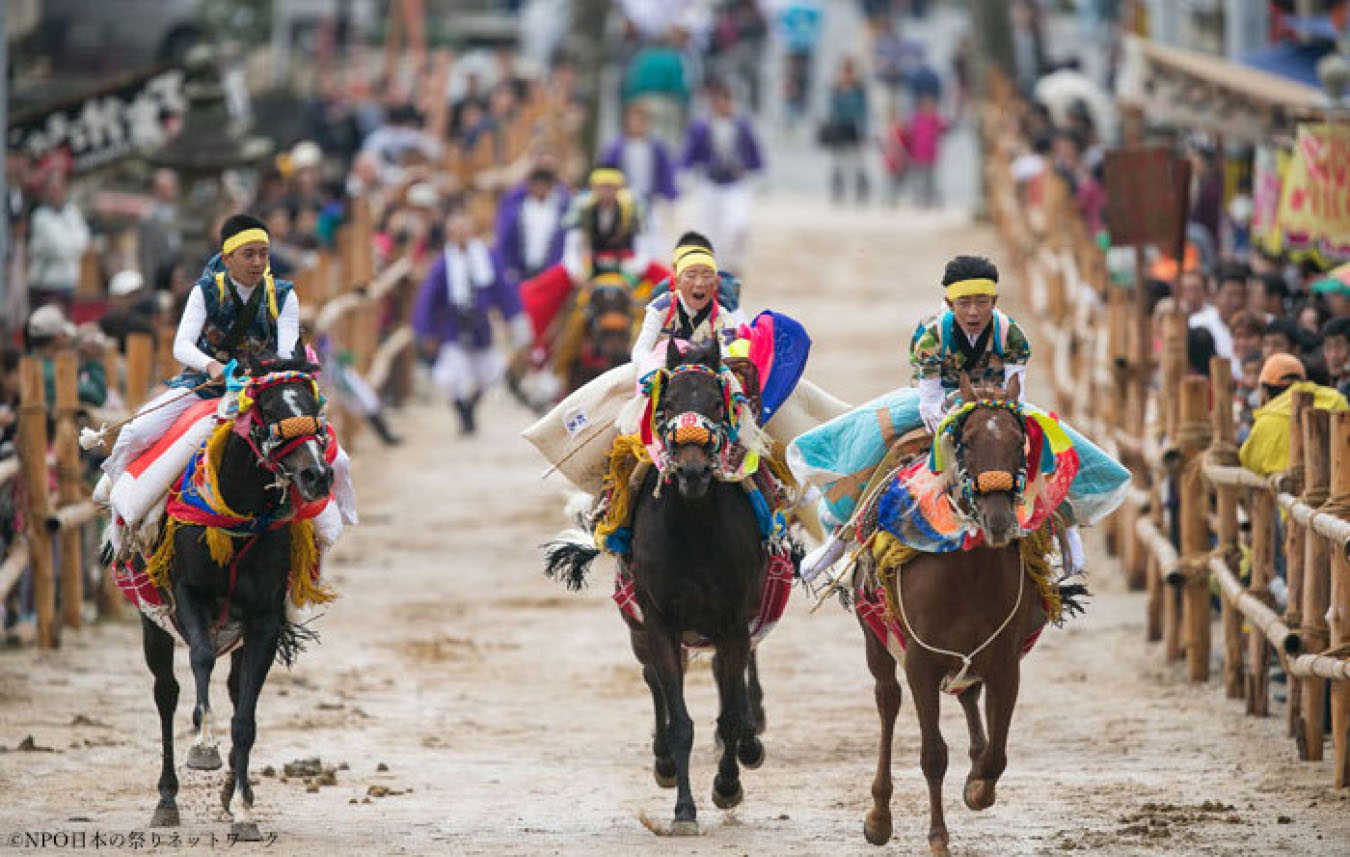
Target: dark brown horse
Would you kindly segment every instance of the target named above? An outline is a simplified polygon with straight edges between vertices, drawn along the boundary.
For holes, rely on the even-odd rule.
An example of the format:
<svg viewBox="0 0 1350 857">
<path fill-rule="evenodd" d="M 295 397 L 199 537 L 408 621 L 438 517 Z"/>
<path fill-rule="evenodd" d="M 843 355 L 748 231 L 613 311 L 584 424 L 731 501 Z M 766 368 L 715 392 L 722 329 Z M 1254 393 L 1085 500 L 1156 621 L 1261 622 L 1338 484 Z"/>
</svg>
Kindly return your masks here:
<svg viewBox="0 0 1350 857">
<path fill-rule="evenodd" d="M 1024 642 L 1047 622 L 1035 585 L 1027 581 L 1019 550 L 1015 496 L 1025 464 L 1025 427 L 1018 412 L 995 404 L 976 407 L 961 420 L 952 437 L 956 461 L 954 489 L 983 534 L 983 545 L 972 550 L 921 554 L 904 563 L 894 588 L 901 616 L 895 618 L 906 641 L 904 671 L 913 699 L 922 735 L 920 763 L 928 785 L 930 809 L 929 847 L 933 854 L 947 855 L 949 838 L 943 813 L 942 784 L 949 755 L 939 727 L 939 703 L 945 684 L 958 677 L 977 682 L 958 694 L 969 727 L 971 768 L 962 795 L 971 810 L 984 810 L 995 803 L 995 786 L 1005 767 L 1009 727 L 1017 698 Z M 874 678 L 881 733 L 877 772 L 872 785 L 873 806 L 864 821 L 866 840 L 878 846 L 891 839 L 891 755 L 894 726 L 902 699 L 896 661 L 885 644 L 863 624 L 868 666 Z M 1021 385 L 1015 376 L 999 399 L 1016 403 Z M 966 403 L 977 399 L 965 376 L 960 393 Z M 981 722 L 980 695 L 985 691 L 985 723 Z"/>
<path fill-rule="evenodd" d="M 629 284 L 620 274 L 601 274 L 590 284 L 583 316 L 583 327 L 577 355 L 568 371 L 567 390 L 572 392 L 607 371 L 629 361 L 634 333 L 633 302 Z"/>
<path fill-rule="evenodd" d="M 633 519 L 631 572 L 642 622 L 629 621 L 632 645 L 652 694 L 655 716 L 653 748 L 655 778 L 660 786 L 678 788 L 672 833 L 691 834 L 699 831 L 689 778 L 689 759 L 695 730 L 683 698 L 685 657 L 682 644 L 693 635 L 715 647 L 713 666 L 721 701 L 717 732 L 722 752 L 711 798 L 719 808 L 732 808 L 744 798 L 738 767 L 758 768 L 766 755 L 758 735 L 764 719 L 749 630 L 758 611 L 765 585 L 768 555 L 761 538 L 754 510 L 742 486 L 715 478 L 717 451 L 728 442 L 724 386 L 728 382 L 716 342 L 682 355 L 672 343 L 667 355 L 667 371 L 676 369 L 665 383 L 656 416 L 671 457 L 665 472 L 652 467 L 637 490 Z M 578 586 L 597 551 L 588 543 L 558 541 L 549 545 L 549 571 Z"/>
<path fill-rule="evenodd" d="M 261 838 L 251 814 L 253 793 L 249 780 L 249 759 L 256 735 L 256 704 L 274 658 L 291 659 L 298 630 L 287 622 L 285 608 L 291 564 L 290 527 L 261 530 L 254 540 L 234 539 L 235 558 L 231 567 L 213 559 L 202 527 L 184 524 L 172 533 L 174 551 L 169 580 L 173 622 L 186 643 L 197 695 L 192 718 L 198 734 L 185 763 L 190 768 L 209 771 L 223 766 L 215 741 L 208 687 L 223 633 L 242 637 L 242 646 L 231 653 L 228 686 L 232 707 L 230 766 L 220 799 L 232 818 L 232 836 L 253 842 Z M 218 467 L 220 495 L 229 509 L 246 518 L 283 517 L 297 500 L 308 503 L 328 495 L 334 473 L 323 457 L 324 444 L 331 442 L 319 417 L 320 404 L 308 374 L 318 369 L 303 360 L 257 367 L 253 375 L 261 376 L 250 418 L 227 436 Z M 180 689 L 173 670 L 175 639 L 170 633 L 142 615 L 144 657 L 154 677 L 154 696 L 162 728 L 162 767 L 158 786 L 160 798 L 150 826 L 176 826 L 181 822 L 176 801 L 178 782 L 174 764 L 174 715 Z"/>
</svg>

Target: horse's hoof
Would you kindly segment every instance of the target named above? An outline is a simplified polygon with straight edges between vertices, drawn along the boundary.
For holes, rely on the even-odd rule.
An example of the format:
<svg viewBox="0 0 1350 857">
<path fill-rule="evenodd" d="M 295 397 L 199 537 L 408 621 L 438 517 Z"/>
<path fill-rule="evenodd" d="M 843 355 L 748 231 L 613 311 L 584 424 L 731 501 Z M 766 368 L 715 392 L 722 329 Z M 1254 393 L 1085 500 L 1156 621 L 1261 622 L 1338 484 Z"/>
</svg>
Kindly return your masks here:
<svg viewBox="0 0 1350 857">
<path fill-rule="evenodd" d="M 261 841 L 262 837 L 256 823 L 251 822 L 235 822 L 231 824 L 231 835 L 235 841 L 254 842 Z"/>
<path fill-rule="evenodd" d="M 883 846 L 889 841 L 892 835 L 892 822 L 888 816 L 884 821 L 875 818 L 875 812 L 869 812 L 864 822 L 864 836 L 868 843 L 877 846 Z"/>
<path fill-rule="evenodd" d="M 946 843 L 940 842 L 930 842 L 929 846 L 932 857 L 950 857 L 950 851 Z"/>
<path fill-rule="evenodd" d="M 967 807 L 973 811 L 981 811 L 989 808 L 994 805 L 996 798 L 994 781 L 988 780 L 968 780 L 963 790 L 963 799 Z"/>
<path fill-rule="evenodd" d="M 752 716 L 754 723 L 754 733 L 761 736 L 766 730 L 767 725 L 766 716 L 763 711 L 757 711 Z"/>
<path fill-rule="evenodd" d="M 660 788 L 667 789 L 677 787 L 677 776 L 675 763 L 672 758 L 656 758 L 653 770 L 655 782 Z"/>
<path fill-rule="evenodd" d="M 670 835 L 675 836 L 695 836 L 699 835 L 699 826 L 696 820 L 691 819 L 687 820 L 676 820 L 672 822 L 670 829 Z"/>
<path fill-rule="evenodd" d="M 714 803 L 719 809 L 728 810 L 734 808 L 742 802 L 744 796 L 743 785 L 737 781 L 735 793 L 728 795 L 723 794 L 720 784 L 721 778 L 715 776 L 712 791 L 712 798 Z"/>
<path fill-rule="evenodd" d="M 175 806 L 170 807 L 157 807 L 153 815 L 150 823 L 150 827 L 174 827 L 179 826 L 180 822 L 179 809 Z"/>
<path fill-rule="evenodd" d="M 213 746 L 206 747 L 194 745 L 190 748 L 186 762 L 188 768 L 200 770 L 215 770 L 222 767 L 222 760 L 217 748 Z"/>
<path fill-rule="evenodd" d="M 760 768 L 764 763 L 766 755 L 765 749 L 761 741 L 757 737 L 740 742 L 738 746 L 738 759 L 741 765 L 748 769 L 753 770 Z"/>
</svg>

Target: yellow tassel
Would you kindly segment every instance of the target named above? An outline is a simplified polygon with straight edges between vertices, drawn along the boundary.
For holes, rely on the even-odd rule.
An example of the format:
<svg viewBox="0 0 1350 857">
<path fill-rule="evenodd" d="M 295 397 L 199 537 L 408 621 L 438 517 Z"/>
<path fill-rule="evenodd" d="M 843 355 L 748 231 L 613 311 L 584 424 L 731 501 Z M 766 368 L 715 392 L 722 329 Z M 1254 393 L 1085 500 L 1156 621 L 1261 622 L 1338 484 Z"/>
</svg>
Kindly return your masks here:
<svg viewBox="0 0 1350 857">
<path fill-rule="evenodd" d="M 204 537 L 212 560 L 223 566 L 229 564 L 234 554 L 233 540 L 227 531 L 216 527 L 205 527 Z"/>
<path fill-rule="evenodd" d="M 332 601 L 337 597 L 333 591 L 316 580 L 318 571 L 319 553 L 312 519 L 296 520 L 290 524 L 290 596 L 292 603 L 298 607 Z"/>
<path fill-rule="evenodd" d="M 203 464 L 206 471 L 207 490 L 210 496 L 205 498 L 217 513 L 237 519 L 244 519 L 248 517 L 237 513 L 230 509 L 224 500 L 219 485 L 219 466 L 225 446 L 233 429 L 233 423 L 225 422 L 215 428 L 207 441 Z"/>
<path fill-rule="evenodd" d="M 639 464 L 652 461 L 638 434 L 630 434 L 617 437 L 610 452 L 610 469 L 603 483 L 603 490 L 609 494 L 609 504 L 604 519 L 597 523 L 593 541 L 599 550 L 605 550 L 606 539 L 620 527 L 626 525 L 631 512 L 631 496 L 630 481 Z"/>
<path fill-rule="evenodd" d="M 153 554 L 146 559 L 146 576 L 160 589 L 166 591 L 169 587 L 169 573 L 171 569 L 174 557 L 174 550 L 175 534 L 181 524 L 177 519 L 169 518 L 166 523 L 160 541 Z"/>
</svg>

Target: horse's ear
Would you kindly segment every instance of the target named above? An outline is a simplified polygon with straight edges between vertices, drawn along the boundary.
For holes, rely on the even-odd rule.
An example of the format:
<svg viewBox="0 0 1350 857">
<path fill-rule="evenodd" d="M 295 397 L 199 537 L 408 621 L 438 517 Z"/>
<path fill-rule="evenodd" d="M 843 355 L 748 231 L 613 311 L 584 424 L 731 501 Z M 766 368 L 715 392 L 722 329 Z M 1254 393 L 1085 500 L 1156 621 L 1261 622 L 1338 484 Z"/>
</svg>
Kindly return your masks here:
<svg viewBox="0 0 1350 857">
<path fill-rule="evenodd" d="M 1003 400 L 1006 402 L 1016 402 L 1020 400 L 1021 396 L 1021 373 L 1015 373 L 1007 382 L 1003 394 Z"/>
<path fill-rule="evenodd" d="M 680 364 L 682 357 L 681 351 L 674 337 L 671 337 L 668 341 L 666 359 L 666 369 L 674 369 Z"/>
<path fill-rule="evenodd" d="M 721 361 L 721 347 L 720 342 L 715 336 L 704 350 L 702 361 L 705 365 L 714 370 L 720 369 Z"/>
<path fill-rule="evenodd" d="M 966 372 L 962 371 L 960 375 L 960 382 L 959 389 L 962 401 L 968 403 L 976 401 L 976 396 L 969 377 Z"/>
</svg>

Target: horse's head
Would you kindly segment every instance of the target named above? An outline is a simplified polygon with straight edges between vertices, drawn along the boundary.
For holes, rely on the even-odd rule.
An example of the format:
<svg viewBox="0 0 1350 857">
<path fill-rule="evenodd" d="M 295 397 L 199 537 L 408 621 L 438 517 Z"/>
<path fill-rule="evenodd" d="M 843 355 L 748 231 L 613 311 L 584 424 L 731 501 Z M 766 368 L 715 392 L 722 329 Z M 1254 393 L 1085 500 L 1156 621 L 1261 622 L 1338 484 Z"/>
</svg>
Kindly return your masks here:
<svg viewBox="0 0 1350 857">
<path fill-rule="evenodd" d="M 333 471 L 326 458 L 327 447 L 332 442 L 328 427 L 321 414 L 322 398 L 312 375 L 319 368 L 305 360 L 284 361 L 249 361 L 249 377 L 241 401 L 241 419 L 251 445 L 259 457 L 260 466 L 273 472 L 281 483 L 294 485 L 302 501 L 309 502 L 326 497 L 332 485 Z M 244 410 L 243 401 L 252 403 Z"/>
<path fill-rule="evenodd" d="M 633 323 L 632 300 L 628 284 L 621 274 L 601 274 L 593 280 L 586 309 L 586 328 L 593 352 L 610 368 L 628 362 L 632 345 Z"/>
<path fill-rule="evenodd" d="M 1025 426 L 1019 403 L 1020 379 L 1015 375 L 1005 389 L 981 398 L 972 387 L 967 376 L 963 374 L 961 381 L 961 401 L 976 404 L 955 424 L 952 436 L 957 467 L 956 484 L 967 511 L 981 528 L 986 545 L 996 548 L 1005 546 L 1019 534 L 1016 506 L 1026 481 Z"/>
<path fill-rule="evenodd" d="M 682 353 L 678 345 L 673 341 L 668 345 L 666 370 L 670 374 L 662 389 L 657 423 L 682 497 L 689 500 L 700 500 L 707 492 L 714 477 L 718 454 L 728 442 L 728 380 L 722 369 L 720 348 L 717 342 Z"/>
</svg>

